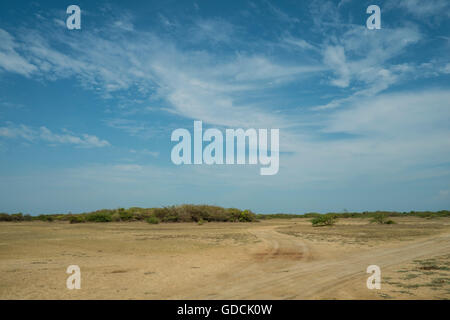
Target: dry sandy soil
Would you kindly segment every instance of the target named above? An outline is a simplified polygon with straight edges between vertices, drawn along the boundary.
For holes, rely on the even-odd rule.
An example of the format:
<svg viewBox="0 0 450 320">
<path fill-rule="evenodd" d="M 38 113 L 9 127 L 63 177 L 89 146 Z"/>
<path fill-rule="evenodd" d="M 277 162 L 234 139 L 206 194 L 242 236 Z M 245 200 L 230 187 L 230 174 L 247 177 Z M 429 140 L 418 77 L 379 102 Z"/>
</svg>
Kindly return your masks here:
<svg viewBox="0 0 450 320">
<path fill-rule="evenodd" d="M 207 223 L 203 225 L 188 223 L 151 225 L 144 222 L 71 224 L 60 222 L 49 223 L 43 222 L 0 223 L 0 299 L 450 299 L 450 218 L 425 219 L 412 217 L 394 218 L 396 225 L 373 225 L 366 219 L 340 219 L 335 226 L 313 228 L 308 219 L 272 220 L 255 223 Z M 369 290 L 366 286 L 367 275 L 366 268 L 370 265 L 378 265 L 381 269 L 382 282 L 380 290 Z M 66 289 L 66 267 L 77 264 L 81 270 L 81 290 Z"/>
</svg>

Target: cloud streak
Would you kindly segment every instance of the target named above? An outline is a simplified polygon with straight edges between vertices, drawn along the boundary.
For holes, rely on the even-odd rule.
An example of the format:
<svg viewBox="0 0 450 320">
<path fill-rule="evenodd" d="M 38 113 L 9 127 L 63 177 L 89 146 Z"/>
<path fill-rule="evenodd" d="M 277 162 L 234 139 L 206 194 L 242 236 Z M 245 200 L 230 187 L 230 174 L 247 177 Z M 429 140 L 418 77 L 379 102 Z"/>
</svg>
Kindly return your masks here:
<svg viewBox="0 0 450 320">
<path fill-rule="evenodd" d="M 100 139 L 96 136 L 87 134 L 82 134 L 78 136 L 68 132 L 65 130 L 66 132 L 60 134 L 54 133 L 45 126 L 43 126 L 37 129 L 21 124 L 19 126 L 9 122 L 7 126 L 0 127 L 0 138 L 15 139 L 22 139 L 28 142 L 33 142 L 42 141 L 50 144 L 51 145 L 74 145 L 78 147 L 91 148 L 99 148 L 109 146 L 111 145 L 108 141 Z"/>
</svg>

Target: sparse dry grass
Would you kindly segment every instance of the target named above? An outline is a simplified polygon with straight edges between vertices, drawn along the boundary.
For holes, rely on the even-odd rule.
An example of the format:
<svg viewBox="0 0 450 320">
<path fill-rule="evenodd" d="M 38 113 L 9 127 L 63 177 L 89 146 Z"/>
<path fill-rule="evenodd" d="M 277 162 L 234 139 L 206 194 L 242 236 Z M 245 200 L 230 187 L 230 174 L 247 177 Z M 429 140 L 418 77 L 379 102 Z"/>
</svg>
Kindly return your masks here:
<svg viewBox="0 0 450 320">
<path fill-rule="evenodd" d="M 106 299 L 147 299 L 188 298 L 207 299 L 250 298 L 289 299 L 304 298 L 413 299 L 417 298 L 434 299 L 449 299 L 450 257 L 450 218 L 424 219 L 413 217 L 400 217 L 395 225 L 373 225 L 367 219 L 351 218 L 338 220 L 335 226 L 314 229 L 308 219 L 277 219 L 254 223 L 206 223 L 200 226 L 195 223 L 176 223 L 152 225 L 145 222 L 122 222 L 103 224 L 94 223 L 72 224 L 65 222 L 29 222 L 15 223 L 5 222 L 0 224 L 0 299 Z M 382 266 L 382 291 L 376 292 L 365 289 L 365 268 L 372 263 Z M 79 265 L 82 273 L 82 290 L 70 290 L 65 289 L 66 268 L 73 263 Z"/>
<path fill-rule="evenodd" d="M 419 238 L 447 232 L 450 230 L 449 219 L 445 218 L 430 220 L 414 217 L 403 217 L 401 218 L 391 218 L 398 224 L 385 225 L 387 224 L 371 224 L 369 219 L 338 219 L 337 223 L 333 226 L 319 229 L 311 227 L 309 222 L 297 219 L 297 224 L 284 227 L 278 229 L 279 232 L 306 239 L 319 242 L 323 241 L 337 243 L 373 246 L 380 243 L 398 241 L 409 241 Z"/>
<path fill-rule="evenodd" d="M 450 299 L 450 254 L 432 257 L 432 258 L 415 260 L 408 264 L 401 266 L 394 272 L 390 272 L 389 275 L 384 277 L 384 282 L 386 286 L 400 298 L 405 298 L 406 295 L 411 298 L 420 299 Z"/>
</svg>

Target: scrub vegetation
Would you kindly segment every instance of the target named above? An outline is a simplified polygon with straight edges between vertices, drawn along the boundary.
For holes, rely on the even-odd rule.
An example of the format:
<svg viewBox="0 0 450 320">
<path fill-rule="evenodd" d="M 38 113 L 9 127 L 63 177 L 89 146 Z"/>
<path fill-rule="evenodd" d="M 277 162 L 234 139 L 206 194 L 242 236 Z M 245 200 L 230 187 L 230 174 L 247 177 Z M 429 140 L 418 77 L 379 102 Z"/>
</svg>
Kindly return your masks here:
<svg viewBox="0 0 450 320">
<path fill-rule="evenodd" d="M 427 211 L 393 212 L 383 211 L 367 212 L 344 212 L 340 213 L 334 212 L 322 214 L 318 213 L 292 214 L 281 213 L 275 214 L 256 214 L 249 210 L 242 210 L 235 208 L 225 208 L 217 206 L 203 205 L 184 204 L 180 205 L 158 208 L 141 208 L 137 207 L 112 209 L 103 209 L 95 211 L 75 214 L 71 213 L 65 214 L 42 214 L 35 216 L 28 214 L 17 213 L 13 214 L 0 213 L 0 221 L 18 222 L 25 221 L 44 221 L 48 222 L 57 221 L 67 221 L 71 223 L 104 222 L 146 221 L 152 224 L 168 222 L 196 222 L 201 224 L 205 222 L 253 222 L 262 220 L 303 218 L 310 219 L 313 226 L 334 225 L 337 219 L 344 218 L 370 218 L 372 223 L 387 224 L 396 223 L 389 218 L 391 217 L 400 217 L 411 216 L 432 219 L 443 217 L 450 217 L 450 211 L 444 210 L 435 212 Z"/>
</svg>

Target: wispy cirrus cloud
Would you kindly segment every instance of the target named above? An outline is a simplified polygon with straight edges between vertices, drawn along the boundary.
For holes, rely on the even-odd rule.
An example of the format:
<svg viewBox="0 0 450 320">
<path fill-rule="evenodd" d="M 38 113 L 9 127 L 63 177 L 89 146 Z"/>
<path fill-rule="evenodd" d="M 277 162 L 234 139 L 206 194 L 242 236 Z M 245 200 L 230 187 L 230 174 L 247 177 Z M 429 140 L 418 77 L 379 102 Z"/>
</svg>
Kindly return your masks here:
<svg viewBox="0 0 450 320">
<path fill-rule="evenodd" d="M 256 53 L 250 48 L 262 46 L 258 41 L 245 47 L 243 51 L 224 53 L 213 46 L 207 50 L 199 50 L 194 44 L 202 43 L 206 40 L 236 45 L 244 43 L 238 27 L 221 18 L 196 19 L 188 30 L 195 29 L 194 36 L 176 41 L 169 36 L 163 37 L 155 33 L 135 30 L 130 15 L 118 21 L 122 26 L 116 26 L 113 33 L 106 32 L 100 27 L 94 32 L 85 32 L 81 35 L 65 33 L 59 29 L 49 28 L 42 31 L 30 31 L 15 38 L 8 34 L 11 39 L 10 47 L 21 47 L 22 58 L 32 66 L 29 73 L 52 80 L 74 77 L 86 88 L 99 92 L 106 98 L 110 98 L 122 92 L 130 92 L 142 99 L 159 98 L 167 103 L 162 109 L 181 116 L 193 119 L 201 118 L 206 122 L 217 125 L 266 127 L 271 124 L 280 127 L 290 127 L 293 122 L 290 115 L 274 114 L 272 106 L 246 102 L 242 97 L 263 93 L 294 83 L 306 83 L 312 78 L 335 87 L 348 90 L 345 97 L 333 98 L 313 109 L 320 110 L 336 107 L 362 97 L 374 95 L 385 90 L 413 73 L 417 66 L 412 63 L 403 69 L 393 60 L 422 39 L 422 35 L 415 27 L 385 28 L 379 32 L 371 32 L 364 27 L 343 23 L 334 4 L 313 2 L 310 9 L 319 31 L 332 30 L 321 44 L 313 44 L 286 32 L 274 46 L 284 49 L 288 47 L 304 51 L 302 57 L 308 57 L 305 63 L 286 61 L 264 53 Z M 298 22 L 273 5 L 266 3 L 272 13 L 279 20 L 291 23 Z M 338 38 L 334 33 L 337 25 L 339 30 L 344 30 Z M 173 28 L 183 28 L 177 23 L 169 23 Z M 243 121 L 247 114 L 256 115 Z M 161 23 L 166 26 L 167 16 Z M 71 50 L 59 50 L 64 46 Z"/>
<path fill-rule="evenodd" d="M 33 67 L 30 72 L 38 77 L 53 80 L 71 77 L 77 78 L 84 87 L 100 92 L 106 97 L 125 90 L 135 90 L 137 95 L 146 98 L 155 93 L 170 104 L 173 113 L 192 118 L 204 117 L 204 121 L 221 125 L 234 125 L 251 124 L 242 121 L 244 114 L 252 113 L 259 115 L 250 121 L 256 126 L 266 126 L 278 117 L 277 122 L 283 125 L 283 119 L 255 106 L 238 103 L 236 97 L 244 92 L 260 91 L 288 82 L 297 77 L 307 77 L 324 68 L 322 66 L 306 65 L 296 65 L 277 62 L 265 56 L 246 53 L 224 57 L 203 51 L 179 49 L 173 42 L 161 39 L 154 34 L 147 32 L 136 32 L 132 39 L 117 31 L 114 39 L 87 32 L 82 39 L 75 35 L 75 39 L 68 35 L 52 29 L 45 36 L 35 31 L 30 31 L 15 42 L 24 44 L 22 53 Z M 63 52 L 52 46 L 51 41 L 70 48 L 70 51 Z"/>
</svg>

